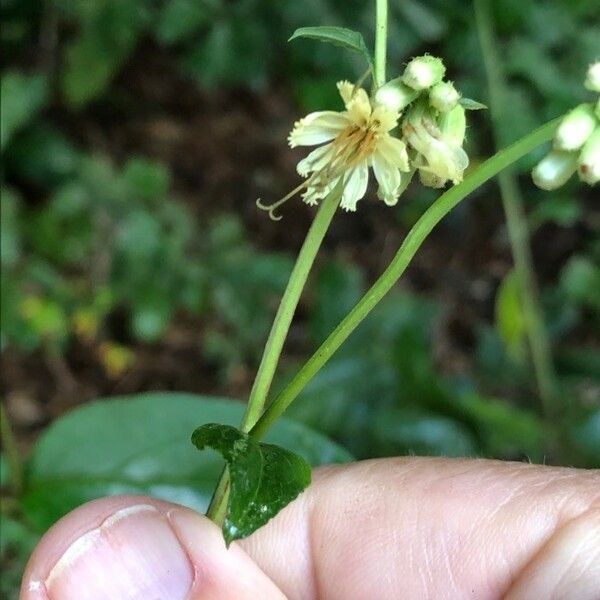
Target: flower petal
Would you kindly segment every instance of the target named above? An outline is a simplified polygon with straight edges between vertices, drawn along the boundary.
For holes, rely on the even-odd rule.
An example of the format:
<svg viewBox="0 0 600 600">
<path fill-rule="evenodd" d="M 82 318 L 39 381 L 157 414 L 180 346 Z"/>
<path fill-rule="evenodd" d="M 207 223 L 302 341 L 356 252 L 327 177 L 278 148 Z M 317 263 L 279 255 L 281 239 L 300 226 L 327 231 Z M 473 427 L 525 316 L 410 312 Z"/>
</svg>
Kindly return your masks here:
<svg viewBox="0 0 600 600">
<path fill-rule="evenodd" d="M 340 177 L 338 177 L 330 181 L 328 184 L 320 186 L 309 186 L 306 191 L 302 194 L 302 198 L 304 202 L 310 205 L 317 205 L 319 200 L 325 198 L 336 185 L 339 181 Z"/>
<path fill-rule="evenodd" d="M 377 150 L 387 161 L 403 171 L 407 172 L 410 170 L 409 161 L 406 145 L 402 140 L 388 135 L 383 135 L 378 141 Z"/>
<path fill-rule="evenodd" d="M 372 108 L 369 98 L 365 90 L 361 88 L 357 88 L 352 97 L 346 105 L 347 113 L 350 120 L 356 125 L 363 127 L 367 125 L 371 116 Z"/>
<path fill-rule="evenodd" d="M 371 162 L 376 179 L 379 185 L 379 197 L 388 205 L 393 205 L 397 203 L 398 199 L 398 194 L 397 192 L 401 182 L 401 177 L 399 169 L 384 158 L 381 153 L 375 152 L 372 157 Z"/>
<path fill-rule="evenodd" d="M 386 133 L 393 129 L 398 125 L 399 113 L 382 106 L 377 106 L 373 111 L 371 117 L 372 121 L 378 121 L 379 123 L 377 130 L 381 133 Z"/>
<path fill-rule="evenodd" d="M 368 182 L 368 165 L 366 160 L 360 163 L 350 171 L 344 185 L 341 203 L 341 207 L 348 211 L 355 211 L 357 203 L 365 194 Z"/>
<path fill-rule="evenodd" d="M 349 125 L 349 121 L 346 114 L 333 111 L 320 111 L 311 113 L 302 119 L 296 122 L 288 138 L 290 147 L 319 144 L 330 140 L 336 137 L 343 129 Z"/>
<path fill-rule="evenodd" d="M 333 143 L 329 143 L 319 147 L 312 151 L 303 159 L 297 164 L 297 170 L 298 174 L 306 178 L 310 172 L 317 171 L 324 167 L 331 159 L 333 148 Z"/>
<path fill-rule="evenodd" d="M 352 98 L 355 88 L 354 84 L 346 80 L 342 81 L 336 83 L 337 87 L 345 106 L 349 103 Z"/>
</svg>

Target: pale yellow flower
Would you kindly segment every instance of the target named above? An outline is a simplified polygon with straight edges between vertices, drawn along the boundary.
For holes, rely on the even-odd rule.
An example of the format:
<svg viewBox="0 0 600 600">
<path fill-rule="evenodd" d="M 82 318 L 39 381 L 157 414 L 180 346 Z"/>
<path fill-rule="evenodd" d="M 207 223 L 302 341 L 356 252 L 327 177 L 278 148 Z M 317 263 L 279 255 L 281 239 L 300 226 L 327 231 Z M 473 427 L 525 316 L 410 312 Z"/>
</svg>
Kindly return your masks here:
<svg viewBox="0 0 600 600">
<path fill-rule="evenodd" d="M 290 147 L 320 145 L 297 164 L 297 172 L 307 180 L 280 201 L 267 208 L 271 211 L 293 195 L 303 190 L 302 198 L 307 204 L 315 205 L 341 182 L 343 188 L 341 207 L 348 211 L 355 211 L 358 202 L 366 192 L 371 167 L 379 186 L 378 196 L 388 205 L 396 204 L 402 184 L 402 172 L 409 172 L 409 164 L 406 146 L 402 141 L 389 134 L 398 124 L 399 112 L 371 102 L 365 90 L 343 80 L 337 86 L 345 106 L 343 112 L 325 111 L 315 112 L 296 122 L 288 138 Z"/>
</svg>

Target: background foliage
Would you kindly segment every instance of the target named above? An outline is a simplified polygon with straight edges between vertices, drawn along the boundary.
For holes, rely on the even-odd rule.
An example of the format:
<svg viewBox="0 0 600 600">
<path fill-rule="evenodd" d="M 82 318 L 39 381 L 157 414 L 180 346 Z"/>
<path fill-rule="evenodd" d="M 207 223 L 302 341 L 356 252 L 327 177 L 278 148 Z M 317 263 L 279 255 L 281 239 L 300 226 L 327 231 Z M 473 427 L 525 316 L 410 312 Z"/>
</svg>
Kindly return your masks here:
<svg viewBox="0 0 600 600">
<path fill-rule="evenodd" d="M 362 75 L 360 57 L 305 40 L 285 43 L 295 28 L 317 24 L 346 25 L 372 39 L 372 6 L 359 0 L 308 0 L 301 2 L 202 0 L 2 0 L 1 171 L 2 350 L 4 399 L 24 452 L 54 418 L 98 395 L 161 389 L 246 397 L 274 311 L 311 214 L 304 206 L 289 207 L 283 223 L 275 226 L 253 210 L 254 197 L 276 197 L 293 185 L 295 155 L 283 146 L 287 128 L 304 111 L 338 106 L 334 81 Z M 564 420 L 559 444 L 549 449 L 527 351 L 497 190 L 493 184 L 459 209 L 432 237 L 405 278 L 291 408 L 290 416 L 337 440 L 357 458 L 405 453 L 490 456 L 600 467 L 600 356 L 598 346 L 600 289 L 598 213 L 590 192 L 573 185 L 550 195 L 534 190 L 526 173 L 538 156 L 533 155 L 520 165 L 543 301 L 560 381 Z M 587 64 L 598 57 L 597 2 L 501 0 L 493 4 L 508 79 L 512 119 L 501 128 L 506 144 L 586 98 L 580 83 Z M 383 267 L 410 226 L 432 199 L 430 192 L 413 185 L 395 211 L 366 201 L 358 214 L 337 218 L 291 334 L 278 387 L 325 337 Z M 395 75 L 411 55 L 427 51 L 442 55 L 464 95 L 486 101 L 485 79 L 472 12 L 462 0 L 391 1 L 390 74 Z M 74 504 L 67 500 L 47 519 L 40 510 L 45 502 L 30 491 L 23 515 L 16 509 L 3 529 L 1 552 L 14 574 L 2 584 L 13 590 L 22 562 L 41 529 Z M 488 115 L 477 113 L 467 139 L 474 164 L 492 152 Z M 67 434 L 55 449 L 56 461 L 71 445 Z M 32 473 L 37 473 L 40 448 L 33 450 Z"/>
</svg>

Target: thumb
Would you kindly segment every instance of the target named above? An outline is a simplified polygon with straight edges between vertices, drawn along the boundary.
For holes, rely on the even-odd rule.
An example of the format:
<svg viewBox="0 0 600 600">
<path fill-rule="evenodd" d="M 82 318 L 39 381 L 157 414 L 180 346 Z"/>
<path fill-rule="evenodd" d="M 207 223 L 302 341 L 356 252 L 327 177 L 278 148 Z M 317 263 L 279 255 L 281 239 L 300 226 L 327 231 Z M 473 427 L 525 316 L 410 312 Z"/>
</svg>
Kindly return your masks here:
<svg viewBox="0 0 600 600">
<path fill-rule="evenodd" d="M 102 600 L 107 599 L 148 600 L 202 600 L 285 599 L 283 594 L 236 543 L 226 549 L 220 530 L 205 517 L 182 507 L 143 497 L 129 497 L 106 498 L 86 504 L 63 518 L 47 532 L 30 558 L 22 584 L 20 600 Z"/>
</svg>

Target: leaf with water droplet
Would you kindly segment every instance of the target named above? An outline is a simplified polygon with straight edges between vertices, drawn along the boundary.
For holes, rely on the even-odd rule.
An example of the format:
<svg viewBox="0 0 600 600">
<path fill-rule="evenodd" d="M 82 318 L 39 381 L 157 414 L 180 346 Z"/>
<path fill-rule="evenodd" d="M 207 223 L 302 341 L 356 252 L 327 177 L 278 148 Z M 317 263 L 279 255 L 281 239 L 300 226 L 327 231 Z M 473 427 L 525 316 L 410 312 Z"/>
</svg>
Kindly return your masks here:
<svg viewBox="0 0 600 600">
<path fill-rule="evenodd" d="M 234 540 L 246 537 L 262 526 L 301 493 L 310 483 L 311 473 L 309 464 L 301 457 L 281 447 L 256 441 L 248 435 L 231 426 L 213 423 L 204 425 L 196 429 L 192 435 L 192 443 L 200 450 L 209 447 L 220 453 L 228 463 L 230 480 L 230 491 L 226 516 L 223 525 L 223 534 L 227 545 Z"/>
</svg>

